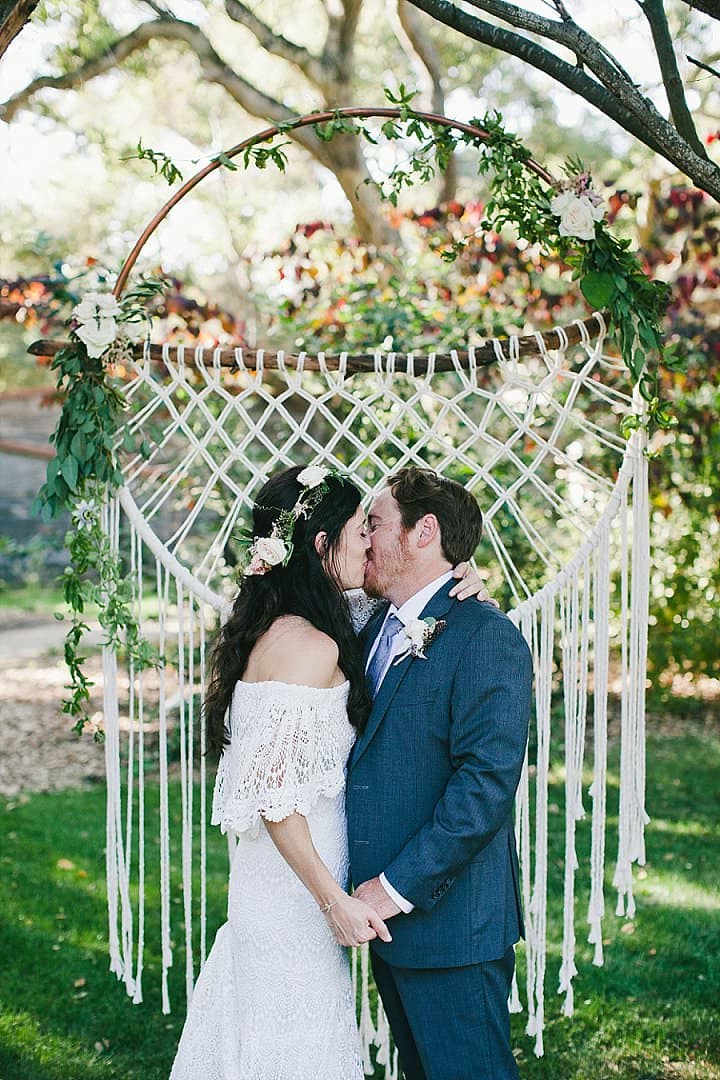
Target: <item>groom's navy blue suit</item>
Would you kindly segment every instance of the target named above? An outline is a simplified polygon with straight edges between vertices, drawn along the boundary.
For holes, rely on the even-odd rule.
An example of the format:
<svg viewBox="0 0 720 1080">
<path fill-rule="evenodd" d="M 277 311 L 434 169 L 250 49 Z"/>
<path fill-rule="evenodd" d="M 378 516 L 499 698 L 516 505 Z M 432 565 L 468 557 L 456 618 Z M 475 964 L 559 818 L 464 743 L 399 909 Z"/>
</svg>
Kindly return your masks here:
<svg viewBox="0 0 720 1080">
<path fill-rule="evenodd" d="M 366 729 L 358 739 L 350 760 L 347 785 L 347 810 L 352 881 L 357 885 L 384 872 L 388 882 L 416 908 L 389 921 L 393 942 L 372 941 L 373 968 L 409 1080 L 474 1080 L 517 1076 L 509 1042 L 506 999 L 514 961 L 513 947 L 523 930 L 512 810 L 527 741 L 532 675 L 531 656 L 523 637 L 506 616 L 487 603 L 458 602 L 447 595 L 453 583 L 442 585 L 421 614 L 446 621 L 446 627 L 426 649 L 426 659 L 409 657 L 390 666 L 378 690 Z M 363 633 L 367 657 L 388 609 L 381 607 Z"/>
</svg>

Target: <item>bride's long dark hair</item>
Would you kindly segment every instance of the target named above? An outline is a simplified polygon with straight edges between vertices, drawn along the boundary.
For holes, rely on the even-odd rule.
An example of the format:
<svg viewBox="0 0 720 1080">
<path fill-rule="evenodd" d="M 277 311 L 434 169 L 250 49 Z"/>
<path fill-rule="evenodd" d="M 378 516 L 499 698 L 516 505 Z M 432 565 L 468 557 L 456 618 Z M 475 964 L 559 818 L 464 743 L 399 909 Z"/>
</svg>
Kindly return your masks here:
<svg viewBox="0 0 720 1080">
<path fill-rule="evenodd" d="M 244 576 L 230 616 L 220 632 L 211 656 L 209 683 L 204 705 L 207 725 L 207 741 L 211 749 L 219 754 L 228 740 L 224 718 L 236 683 L 242 676 L 255 643 L 281 615 L 301 616 L 334 640 L 339 648 L 339 666 L 350 684 L 348 710 L 350 722 L 359 730 L 363 729 L 371 703 L 365 680 L 361 654 L 343 593 L 337 577 L 339 544 L 344 527 L 353 516 L 361 500 L 360 490 L 348 480 L 330 475 L 324 480 L 328 490 L 307 517 L 299 516 L 292 533 L 293 551 L 287 565 L 274 566 L 265 574 Z M 268 537 L 281 510 L 294 507 L 303 489 L 297 480 L 302 465 L 274 474 L 258 492 L 252 515 L 252 531 L 254 537 Z M 325 558 L 329 573 L 315 547 L 315 538 L 320 531 L 327 534 Z"/>
</svg>

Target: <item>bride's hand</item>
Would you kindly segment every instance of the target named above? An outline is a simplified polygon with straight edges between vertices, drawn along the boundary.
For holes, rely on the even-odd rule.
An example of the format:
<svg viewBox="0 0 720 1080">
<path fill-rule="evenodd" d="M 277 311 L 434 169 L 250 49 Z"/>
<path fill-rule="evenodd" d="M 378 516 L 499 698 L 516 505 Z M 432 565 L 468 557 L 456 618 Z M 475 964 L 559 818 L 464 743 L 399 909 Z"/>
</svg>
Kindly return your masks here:
<svg viewBox="0 0 720 1080">
<path fill-rule="evenodd" d="M 488 602 L 494 606 L 499 607 L 498 601 L 491 597 L 477 571 L 467 562 L 461 562 L 454 568 L 453 575 L 457 582 L 450 591 L 450 597 L 457 597 L 460 601 L 473 597 L 482 602 Z"/>
<path fill-rule="evenodd" d="M 359 946 L 377 937 L 386 942 L 393 940 L 386 925 L 371 906 L 347 894 L 333 904 L 329 911 L 324 914 L 338 944 L 344 946 Z"/>
</svg>

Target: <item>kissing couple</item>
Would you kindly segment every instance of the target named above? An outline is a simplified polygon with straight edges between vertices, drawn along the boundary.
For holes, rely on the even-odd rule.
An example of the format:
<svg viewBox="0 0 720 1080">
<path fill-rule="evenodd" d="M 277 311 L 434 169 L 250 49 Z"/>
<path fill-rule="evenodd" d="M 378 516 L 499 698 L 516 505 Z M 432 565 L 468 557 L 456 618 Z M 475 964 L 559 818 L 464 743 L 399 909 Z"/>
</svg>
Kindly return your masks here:
<svg viewBox="0 0 720 1080">
<path fill-rule="evenodd" d="M 317 464 L 278 471 L 261 487 L 252 511 L 253 541 L 239 592 L 214 649 L 205 708 L 209 741 L 220 754 L 211 821 L 237 837 L 230 868 L 228 911 L 195 987 L 170 1080 L 362 1080 L 364 1072 L 346 947 L 370 942 L 373 970 L 406 1080 L 504 1080 L 518 1075 L 510 1044 L 508 998 L 514 966 L 514 946 L 523 930 L 512 808 L 526 748 L 532 679 L 530 651 L 518 629 L 489 601 L 478 576 L 466 567 L 481 539 L 482 515 L 475 499 L 463 486 L 423 468 L 405 467 L 391 475 L 366 514 L 358 487 L 348 477 Z M 347 593 L 362 588 L 379 602 L 364 628 L 356 635 Z"/>
</svg>

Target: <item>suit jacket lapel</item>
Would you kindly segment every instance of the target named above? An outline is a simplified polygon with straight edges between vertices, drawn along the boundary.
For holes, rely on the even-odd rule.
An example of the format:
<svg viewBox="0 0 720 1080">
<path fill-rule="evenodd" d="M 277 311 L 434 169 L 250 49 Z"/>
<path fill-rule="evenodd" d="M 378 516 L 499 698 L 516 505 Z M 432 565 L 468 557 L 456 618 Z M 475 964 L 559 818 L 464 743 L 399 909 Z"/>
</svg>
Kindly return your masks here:
<svg viewBox="0 0 720 1080">
<path fill-rule="evenodd" d="M 424 660 L 409 656 L 405 657 L 400 663 L 392 662 L 374 700 L 372 709 L 365 729 L 356 742 L 350 764 L 351 769 L 362 755 L 377 731 L 391 704 L 401 684 L 414 663 L 424 663 L 429 661 L 432 654 L 432 645 Z M 441 619 L 448 611 L 455 601 L 447 595 L 454 581 L 443 586 L 435 593 L 421 613 L 421 618 L 430 617 Z M 377 623 L 366 644 L 365 653 L 366 658 L 381 623 Z M 367 631 L 371 631 L 376 616 L 373 617 Z"/>
</svg>

